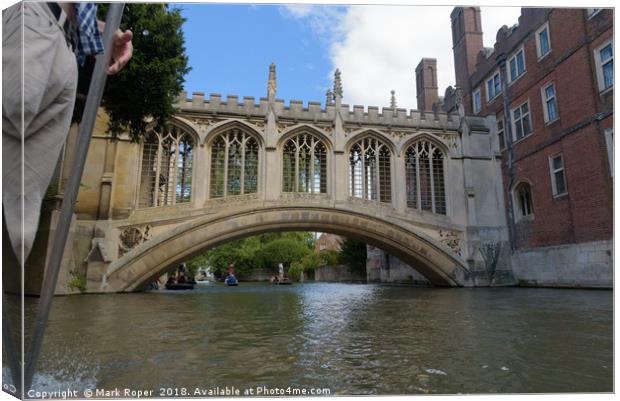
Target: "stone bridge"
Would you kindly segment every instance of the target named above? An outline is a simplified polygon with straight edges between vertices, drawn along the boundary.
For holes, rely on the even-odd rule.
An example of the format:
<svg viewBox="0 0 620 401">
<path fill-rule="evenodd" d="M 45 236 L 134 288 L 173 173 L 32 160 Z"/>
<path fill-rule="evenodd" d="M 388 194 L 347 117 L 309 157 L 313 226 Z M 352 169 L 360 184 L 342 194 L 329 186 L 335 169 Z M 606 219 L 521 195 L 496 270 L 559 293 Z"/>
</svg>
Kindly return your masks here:
<svg viewBox="0 0 620 401">
<path fill-rule="evenodd" d="M 498 143 L 494 119 L 463 115 L 462 109 L 452 114 L 400 109 L 392 98 L 391 107 L 367 107 L 342 105 L 342 84 L 338 70 L 324 107 L 320 103 L 291 100 L 288 105 L 276 97 L 275 65 L 270 67 L 267 96 L 256 101 L 250 97 L 210 95 L 207 100 L 201 93 L 179 95 L 176 116 L 164 127 L 151 126 L 139 144 L 124 136 L 114 140 L 105 134 L 106 116 L 99 118 L 89 153 L 71 236 L 73 242 L 66 258 L 66 274 L 86 277 L 88 292 L 118 292 L 139 290 L 181 261 L 224 242 L 269 231 L 292 230 L 328 232 L 359 238 L 404 260 L 437 286 L 471 286 L 483 283 L 489 272 L 504 265 L 502 256 L 491 263 L 481 250 L 488 243 L 501 248 L 507 240 Z M 60 181 L 66 179 L 69 160 L 65 159 Z M 66 143 L 69 155 L 74 136 Z"/>
</svg>

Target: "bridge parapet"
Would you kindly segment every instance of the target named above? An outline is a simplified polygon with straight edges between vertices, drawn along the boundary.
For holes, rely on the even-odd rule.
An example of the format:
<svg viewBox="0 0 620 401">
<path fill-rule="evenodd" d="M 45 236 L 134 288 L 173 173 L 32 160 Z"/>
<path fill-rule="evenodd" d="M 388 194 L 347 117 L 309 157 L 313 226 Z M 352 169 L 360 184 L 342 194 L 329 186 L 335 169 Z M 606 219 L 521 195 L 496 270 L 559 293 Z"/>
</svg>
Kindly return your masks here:
<svg viewBox="0 0 620 401">
<path fill-rule="evenodd" d="M 392 126 L 415 128 L 424 128 L 444 130 L 455 130 L 459 128 L 459 117 L 455 114 L 425 112 L 411 109 L 382 107 L 380 112 L 378 106 L 368 106 L 354 105 L 342 104 L 339 109 L 344 123 L 369 125 Z M 269 109 L 269 99 L 262 96 L 257 104 L 254 97 L 244 97 L 241 102 L 238 95 L 228 95 L 224 101 L 220 94 L 212 93 L 207 100 L 202 92 L 194 92 L 189 99 L 186 92 L 181 92 L 175 106 L 182 112 L 191 113 L 195 112 L 216 115 L 239 115 L 247 117 L 265 117 Z M 301 100 L 290 100 L 288 106 L 283 99 L 274 99 L 274 109 L 277 117 L 288 120 L 312 122 L 330 122 L 334 120 L 337 109 L 336 105 L 327 104 L 324 108 L 320 102 L 312 101 L 308 102 L 305 108 Z"/>
</svg>

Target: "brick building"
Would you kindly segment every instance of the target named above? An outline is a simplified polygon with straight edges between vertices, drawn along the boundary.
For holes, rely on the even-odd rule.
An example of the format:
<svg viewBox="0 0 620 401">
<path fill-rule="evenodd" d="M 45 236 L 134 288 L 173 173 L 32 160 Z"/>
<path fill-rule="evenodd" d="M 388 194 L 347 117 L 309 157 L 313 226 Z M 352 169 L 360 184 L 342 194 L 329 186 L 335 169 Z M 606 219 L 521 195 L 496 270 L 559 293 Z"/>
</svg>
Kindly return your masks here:
<svg viewBox="0 0 620 401">
<path fill-rule="evenodd" d="M 315 249 L 317 252 L 325 250 L 329 250 L 340 251 L 344 238 L 340 236 L 333 234 L 326 233 L 322 233 L 316 241 L 315 244 Z"/>
<path fill-rule="evenodd" d="M 483 48 L 480 9 L 476 7 L 456 7 L 451 14 L 456 85 L 461 88 L 466 114 L 495 115 L 504 184 L 504 191 L 513 258 L 513 269 L 517 278 L 526 283 L 544 285 L 612 286 L 613 211 L 613 114 L 614 88 L 613 65 L 613 9 L 561 9 L 523 8 L 518 23 L 512 27 L 504 26 L 498 31 L 494 48 Z M 446 91 L 446 98 L 455 91 Z"/>
</svg>

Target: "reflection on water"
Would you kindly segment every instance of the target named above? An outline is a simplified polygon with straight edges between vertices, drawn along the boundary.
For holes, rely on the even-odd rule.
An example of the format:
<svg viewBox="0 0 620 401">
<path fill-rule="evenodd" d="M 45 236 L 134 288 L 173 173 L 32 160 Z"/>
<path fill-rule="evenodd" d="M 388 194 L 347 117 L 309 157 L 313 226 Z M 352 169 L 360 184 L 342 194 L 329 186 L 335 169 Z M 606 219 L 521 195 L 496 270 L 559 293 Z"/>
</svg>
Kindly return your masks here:
<svg viewBox="0 0 620 401">
<path fill-rule="evenodd" d="M 55 299 L 40 365 L 42 371 L 37 387 L 51 385 L 41 378 L 50 378 L 61 384 L 74 383 L 71 388 L 135 388 L 235 386 L 241 388 L 261 386 L 274 387 L 328 387 L 333 394 L 486 393 L 505 392 L 609 392 L 613 390 L 612 340 L 612 291 L 600 291 L 507 288 L 485 289 L 441 289 L 370 285 L 311 283 L 288 286 L 242 283 L 239 287 L 210 284 L 189 292 L 170 292 L 62 297 Z"/>
</svg>

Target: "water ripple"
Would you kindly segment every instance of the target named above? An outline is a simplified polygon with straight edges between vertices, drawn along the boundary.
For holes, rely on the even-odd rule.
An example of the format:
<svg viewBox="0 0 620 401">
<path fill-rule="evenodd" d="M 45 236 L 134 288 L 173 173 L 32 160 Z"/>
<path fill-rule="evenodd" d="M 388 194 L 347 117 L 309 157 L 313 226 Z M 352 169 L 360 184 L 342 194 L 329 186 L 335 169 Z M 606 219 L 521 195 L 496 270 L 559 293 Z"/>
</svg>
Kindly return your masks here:
<svg viewBox="0 0 620 401">
<path fill-rule="evenodd" d="M 192 292 L 166 292 L 135 294 L 66 297 L 55 299 L 41 359 L 42 370 L 36 386 L 46 387 L 69 383 L 79 386 L 156 388 L 167 385 L 193 387 L 238 386 L 284 386 L 329 387 L 333 394 L 440 394 L 506 392 L 608 392 L 613 390 L 613 368 L 612 349 L 612 292 L 532 289 L 436 289 L 371 285 L 327 284 L 296 284 L 290 287 L 243 283 L 234 290 L 218 284 L 202 286 Z"/>
</svg>

